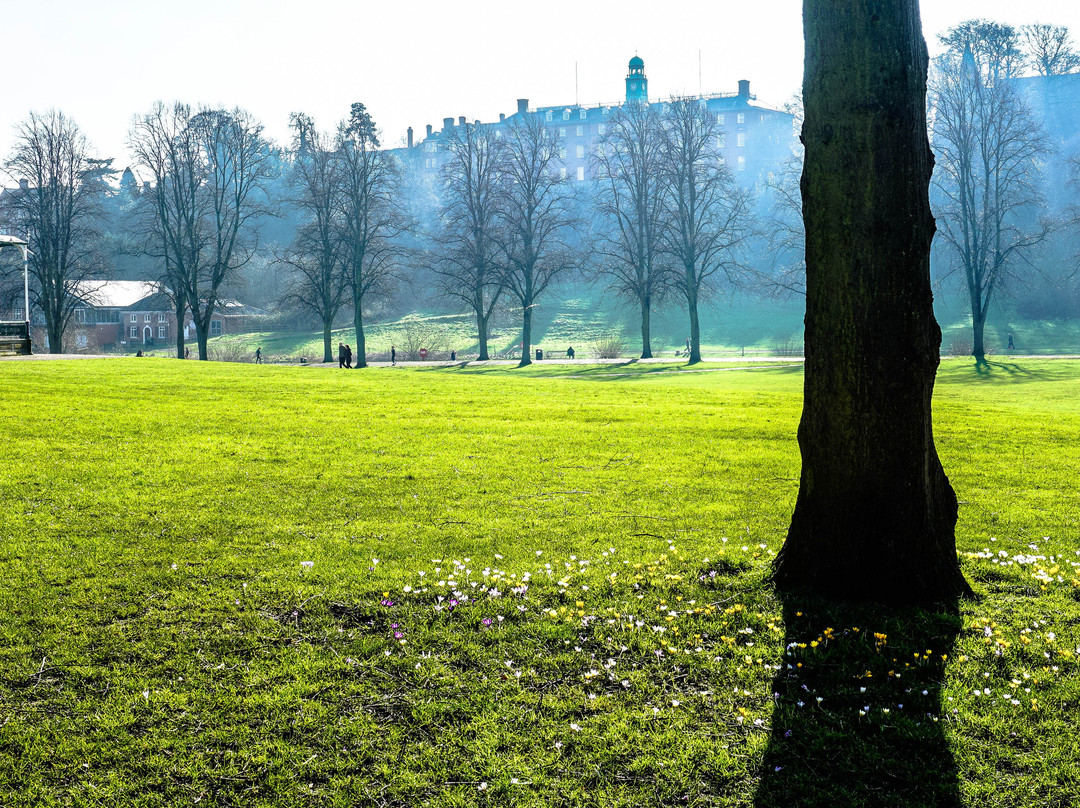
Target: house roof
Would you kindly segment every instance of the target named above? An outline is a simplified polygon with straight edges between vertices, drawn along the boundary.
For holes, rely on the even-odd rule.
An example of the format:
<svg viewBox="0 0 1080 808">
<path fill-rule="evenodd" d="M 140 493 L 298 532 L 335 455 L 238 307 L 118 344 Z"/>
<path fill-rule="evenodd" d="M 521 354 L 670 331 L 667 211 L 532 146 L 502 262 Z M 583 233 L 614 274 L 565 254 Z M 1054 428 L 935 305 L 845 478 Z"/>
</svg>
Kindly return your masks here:
<svg viewBox="0 0 1080 808">
<path fill-rule="evenodd" d="M 72 284 L 72 294 L 90 305 L 100 308 L 127 308 L 147 298 L 167 291 L 163 285 L 157 282 L 139 281 L 100 280 L 102 281 L 79 281 Z"/>
</svg>

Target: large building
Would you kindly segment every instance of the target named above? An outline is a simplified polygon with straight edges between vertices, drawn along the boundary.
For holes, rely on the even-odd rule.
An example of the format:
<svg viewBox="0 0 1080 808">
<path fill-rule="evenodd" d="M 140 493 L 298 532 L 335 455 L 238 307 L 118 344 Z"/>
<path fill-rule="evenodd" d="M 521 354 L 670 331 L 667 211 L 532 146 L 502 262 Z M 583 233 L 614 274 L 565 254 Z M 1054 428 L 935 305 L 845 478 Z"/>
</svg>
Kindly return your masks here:
<svg viewBox="0 0 1080 808">
<path fill-rule="evenodd" d="M 750 186 L 760 182 L 791 154 L 795 135 L 793 117 L 790 113 L 758 103 L 748 80 L 739 80 L 737 92 L 702 95 L 699 99 L 711 115 L 715 115 L 721 134 L 721 152 L 741 184 Z M 644 61 L 636 56 L 630 60 L 625 81 L 625 101 L 618 103 L 589 106 L 574 104 L 530 108 L 529 99 L 518 99 L 516 112 L 501 116 L 497 122 L 472 121 L 473 124 L 493 128 L 497 135 L 524 115 L 540 115 L 550 124 L 560 140 L 564 172 L 572 179 L 583 182 L 591 178 L 593 167 L 591 157 L 606 134 L 611 116 L 621 105 L 644 103 L 664 105 L 663 101 L 648 101 L 648 82 Z M 443 119 L 441 130 L 428 125 L 424 137 L 415 141 L 410 127 L 405 154 L 410 158 L 407 163 L 424 173 L 434 174 L 444 162 L 447 139 L 456 127 L 466 126 L 467 117 Z"/>
</svg>

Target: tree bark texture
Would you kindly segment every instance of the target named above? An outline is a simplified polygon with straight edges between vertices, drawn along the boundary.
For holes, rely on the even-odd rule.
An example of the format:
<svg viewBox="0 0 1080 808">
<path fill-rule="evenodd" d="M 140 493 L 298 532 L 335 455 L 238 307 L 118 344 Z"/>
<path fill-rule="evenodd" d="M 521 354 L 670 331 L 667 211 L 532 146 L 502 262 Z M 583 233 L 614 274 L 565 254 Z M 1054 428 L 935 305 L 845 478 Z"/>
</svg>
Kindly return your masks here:
<svg viewBox="0 0 1080 808">
<path fill-rule="evenodd" d="M 357 298 L 354 302 L 354 325 L 356 341 L 356 348 L 354 352 L 355 366 L 358 369 L 367 367 L 366 356 L 366 338 L 364 330 L 362 312 L 362 298 Z"/>
<path fill-rule="evenodd" d="M 522 348 L 522 352 L 518 367 L 524 367 L 529 365 L 533 362 L 530 355 L 532 332 L 532 305 L 525 305 L 523 309 Z"/>
<path fill-rule="evenodd" d="M 641 359 L 652 358 L 651 343 L 651 300 L 647 297 L 640 299 L 641 327 L 642 348 Z"/>
<path fill-rule="evenodd" d="M 943 602 L 970 591 L 960 571 L 955 549 L 957 500 L 936 453 L 931 423 L 931 402 L 942 334 L 933 314 L 928 255 L 935 228 L 927 196 L 933 161 L 927 138 L 925 100 L 928 59 L 916 0 L 804 0 L 805 63 L 803 139 L 806 157 L 802 180 L 807 272 L 804 405 L 798 436 L 803 461 L 799 492 L 786 543 L 775 562 L 774 579 L 780 590 L 805 590 L 834 599 L 913 603 Z"/>
</svg>

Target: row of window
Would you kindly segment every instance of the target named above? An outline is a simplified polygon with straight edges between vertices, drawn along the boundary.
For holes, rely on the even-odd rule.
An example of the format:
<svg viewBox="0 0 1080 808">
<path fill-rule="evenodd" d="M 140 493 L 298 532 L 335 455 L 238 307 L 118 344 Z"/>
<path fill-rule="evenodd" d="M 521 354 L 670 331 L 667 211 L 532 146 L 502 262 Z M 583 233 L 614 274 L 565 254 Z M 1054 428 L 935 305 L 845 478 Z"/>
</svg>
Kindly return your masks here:
<svg viewBox="0 0 1080 808">
<path fill-rule="evenodd" d="M 159 326 L 157 330 L 157 339 L 165 339 L 168 335 L 167 326 Z M 129 337 L 136 340 L 139 336 L 139 326 L 130 326 L 129 331 Z"/>
<path fill-rule="evenodd" d="M 157 322 L 162 323 L 166 322 L 166 313 L 157 313 Z M 149 312 L 143 315 L 143 321 L 147 323 L 151 322 L 152 316 Z M 129 318 L 129 322 L 134 323 L 138 322 L 138 315 L 133 313 Z"/>
</svg>

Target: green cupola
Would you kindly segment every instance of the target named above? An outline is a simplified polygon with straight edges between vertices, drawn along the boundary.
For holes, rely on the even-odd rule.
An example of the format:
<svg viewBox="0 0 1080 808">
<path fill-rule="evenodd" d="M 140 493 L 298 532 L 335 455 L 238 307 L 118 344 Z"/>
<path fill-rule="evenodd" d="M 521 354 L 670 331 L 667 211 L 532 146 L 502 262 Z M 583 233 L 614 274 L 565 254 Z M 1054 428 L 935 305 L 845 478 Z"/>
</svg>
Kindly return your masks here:
<svg viewBox="0 0 1080 808">
<path fill-rule="evenodd" d="M 626 102 L 631 103 L 648 103 L 647 78 L 644 72 L 644 61 L 639 57 L 635 55 L 629 62 L 626 80 Z"/>
</svg>

